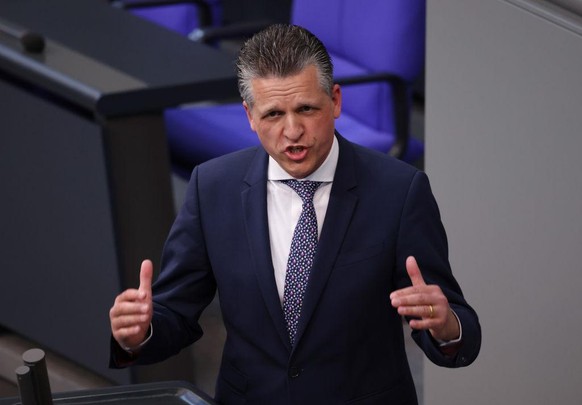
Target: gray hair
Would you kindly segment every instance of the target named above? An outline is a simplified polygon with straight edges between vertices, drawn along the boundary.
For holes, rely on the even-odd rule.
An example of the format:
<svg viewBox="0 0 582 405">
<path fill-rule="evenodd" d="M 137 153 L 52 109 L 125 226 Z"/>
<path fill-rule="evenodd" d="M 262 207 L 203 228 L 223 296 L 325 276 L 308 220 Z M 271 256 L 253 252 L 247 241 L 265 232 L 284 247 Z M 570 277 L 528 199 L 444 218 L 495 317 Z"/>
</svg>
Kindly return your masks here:
<svg viewBox="0 0 582 405">
<path fill-rule="evenodd" d="M 242 98 L 251 108 L 254 101 L 251 83 L 252 79 L 271 77 L 282 78 L 297 74 L 310 65 L 314 65 L 317 69 L 320 86 L 331 96 L 333 85 L 333 66 L 329 55 L 324 45 L 314 34 L 303 28 L 295 25 L 281 24 L 274 24 L 256 34 L 245 42 L 238 55 L 237 63 L 238 87 Z"/>
</svg>

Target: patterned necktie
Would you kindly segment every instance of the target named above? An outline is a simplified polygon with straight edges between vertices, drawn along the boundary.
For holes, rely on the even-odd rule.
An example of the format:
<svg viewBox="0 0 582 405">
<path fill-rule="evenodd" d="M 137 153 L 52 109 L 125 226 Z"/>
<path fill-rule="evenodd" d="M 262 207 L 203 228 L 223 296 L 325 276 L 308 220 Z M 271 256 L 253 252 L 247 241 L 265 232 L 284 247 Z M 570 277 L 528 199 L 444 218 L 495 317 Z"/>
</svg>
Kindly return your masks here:
<svg viewBox="0 0 582 405">
<path fill-rule="evenodd" d="M 317 220 L 313 200 L 314 193 L 322 182 L 289 180 L 281 181 L 292 188 L 302 199 L 302 211 L 294 231 L 288 260 L 283 299 L 283 309 L 288 328 L 291 343 L 294 344 L 297 326 L 301 311 L 302 303 L 318 242 L 318 231 Z"/>
</svg>

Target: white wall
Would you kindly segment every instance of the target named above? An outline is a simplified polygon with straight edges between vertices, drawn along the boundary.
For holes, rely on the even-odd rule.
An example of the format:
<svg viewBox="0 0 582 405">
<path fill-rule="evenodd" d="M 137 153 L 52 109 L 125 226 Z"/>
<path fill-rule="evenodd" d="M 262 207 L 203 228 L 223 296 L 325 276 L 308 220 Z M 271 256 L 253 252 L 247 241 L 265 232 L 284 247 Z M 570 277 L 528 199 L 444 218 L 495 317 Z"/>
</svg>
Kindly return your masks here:
<svg viewBox="0 0 582 405">
<path fill-rule="evenodd" d="M 426 101 L 426 167 L 448 231 L 453 269 L 467 297 L 480 315 L 483 332 L 482 353 L 475 363 L 467 369 L 447 370 L 425 363 L 424 399 L 426 405 L 460 404 L 582 404 L 582 36 L 575 26 L 581 22 L 573 16 L 561 16 L 561 24 L 544 18 L 543 1 L 535 1 L 537 12 L 529 11 L 525 0 L 439 0 L 428 2 Z"/>
</svg>

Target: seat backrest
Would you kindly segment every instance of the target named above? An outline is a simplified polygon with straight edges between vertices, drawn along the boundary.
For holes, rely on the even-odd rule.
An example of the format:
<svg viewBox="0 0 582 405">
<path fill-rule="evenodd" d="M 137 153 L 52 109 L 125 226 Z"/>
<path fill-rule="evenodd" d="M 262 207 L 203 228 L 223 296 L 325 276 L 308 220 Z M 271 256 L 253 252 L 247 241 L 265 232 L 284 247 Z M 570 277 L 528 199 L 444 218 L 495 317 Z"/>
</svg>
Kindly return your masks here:
<svg viewBox="0 0 582 405">
<path fill-rule="evenodd" d="M 217 26 L 221 24 L 222 18 L 222 7 L 221 0 L 184 1 L 175 3 L 148 5 L 142 1 L 123 0 L 121 4 L 133 14 L 171 30 L 187 36 L 195 29 L 208 25 Z"/>
<path fill-rule="evenodd" d="M 337 78 L 376 72 L 387 72 L 396 74 L 408 82 L 414 81 L 423 71 L 425 58 L 425 32 L 426 10 L 425 0 L 294 0 L 292 9 L 291 22 L 304 27 L 311 31 L 322 40 L 332 57 Z M 369 125 L 380 130 L 393 130 L 393 114 L 390 88 L 386 85 L 357 85 L 343 88 L 343 110 Z"/>
</svg>

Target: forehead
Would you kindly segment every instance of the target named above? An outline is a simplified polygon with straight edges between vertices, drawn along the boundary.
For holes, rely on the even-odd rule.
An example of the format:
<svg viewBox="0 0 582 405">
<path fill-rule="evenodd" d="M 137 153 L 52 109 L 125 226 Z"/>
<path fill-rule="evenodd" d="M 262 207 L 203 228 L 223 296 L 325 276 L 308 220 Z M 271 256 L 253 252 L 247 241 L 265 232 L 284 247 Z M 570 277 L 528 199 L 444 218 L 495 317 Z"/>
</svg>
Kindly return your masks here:
<svg viewBox="0 0 582 405">
<path fill-rule="evenodd" d="M 319 83 L 319 77 L 316 67 L 311 65 L 296 74 L 284 77 L 279 77 L 271 76 L 253 79 L 251 82 L 253 96 L 255 104 L 276 103 L 287 101 L 302 99 L 308 100 L 317 98 L 327 95 Z"/>
</svg>

